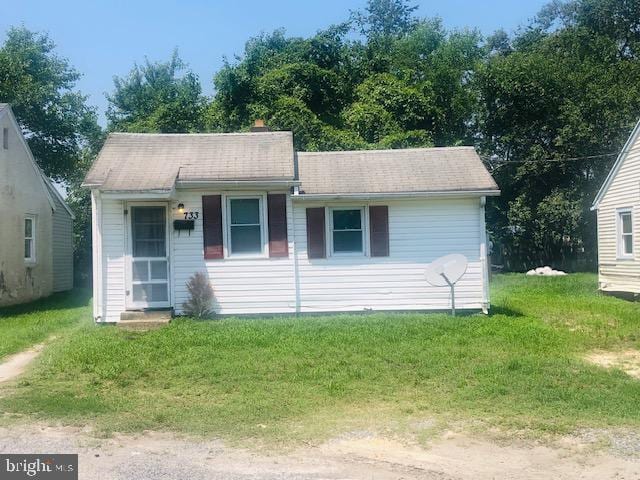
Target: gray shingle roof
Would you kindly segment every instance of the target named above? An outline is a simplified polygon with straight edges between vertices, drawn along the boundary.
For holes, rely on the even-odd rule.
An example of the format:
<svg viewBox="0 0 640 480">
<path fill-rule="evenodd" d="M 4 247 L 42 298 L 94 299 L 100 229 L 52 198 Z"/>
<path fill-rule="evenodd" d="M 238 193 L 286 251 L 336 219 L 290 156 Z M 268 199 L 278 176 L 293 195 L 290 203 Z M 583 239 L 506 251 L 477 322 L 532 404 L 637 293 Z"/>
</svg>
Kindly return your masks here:
<svg viewBox="0 0 640 480">
<path fill-rule="evenodd" d="M 109 135 L 101 151 L 87 175 L 83 184 L 96 187 L 102 190 L 119 191 L 170 190 L 177 181 L 276 180 L 294 180 L 292 132 L 247 133 L 213 134 L 141 134 L 113 133 Z"/>
<path fill-rule="evenodd" d="M 179 182 L 254 180 L 258 181 L 295 180 L 292 132 L 252 132 L 227 134 L 137 134 L 113 133 L 109 135 L 101 151 L 85 179 L 85 185 L 108 191 L 169 191 Z M 300 152 L 296 154 L 300 189 L 306 194 L 348 194 L 477 191 L 498 191 L 498 187 L 472 146 L 438 148 L 328 152 Z"/>
<path fill-rule="evenodd" d="M 375 193 L 480 191 L 499 191 L 498 187 L 472 146 L 412 149 L 329 152 L 297 152 L 299 178 L 301 182 L 300 190 L 307 194 L 342 194 Z"/>
</svg>

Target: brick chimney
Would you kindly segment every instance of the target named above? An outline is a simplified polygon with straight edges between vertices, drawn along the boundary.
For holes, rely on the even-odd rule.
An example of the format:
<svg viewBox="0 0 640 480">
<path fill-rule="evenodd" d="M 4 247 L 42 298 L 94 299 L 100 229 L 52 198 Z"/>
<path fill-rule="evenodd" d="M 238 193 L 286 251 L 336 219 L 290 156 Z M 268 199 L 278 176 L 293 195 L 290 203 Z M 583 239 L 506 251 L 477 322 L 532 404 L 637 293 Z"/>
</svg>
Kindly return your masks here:
<svg viewBox="0 0 640 480">
<path fill-rule="evenodd" d="M 251 127 L 250 131 L 253 132 L 266 132 L 270 131 L 270 128 L 266 126 L 263 119 L 256 119 L 253 126 Z"/>
</svg>

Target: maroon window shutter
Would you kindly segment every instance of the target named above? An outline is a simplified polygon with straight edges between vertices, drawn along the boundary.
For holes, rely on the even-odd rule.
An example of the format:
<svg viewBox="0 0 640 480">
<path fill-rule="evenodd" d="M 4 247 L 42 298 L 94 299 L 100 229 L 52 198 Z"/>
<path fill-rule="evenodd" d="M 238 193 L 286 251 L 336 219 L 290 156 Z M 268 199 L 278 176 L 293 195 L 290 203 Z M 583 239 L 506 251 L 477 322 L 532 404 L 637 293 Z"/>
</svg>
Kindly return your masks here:
<svg viewBox="0 0 640 480">
<path fill-rule="evenodd" d="M 204 256 L 205 259 L 219 259 L 224 257 L 223 247 L 221 195 L 207 195 L 202 197 L 203 222 Z"/>
<path fill-rule="evenodd" d="M 286 194 L 267 194 L 268 223 L 269 243 L 269 257 L 288 257 L 287 217 L 286 214 Z"/>
<path fill-rule="evenodd" d="M 388 211 L 388 206 L 370 206 L 369 209 L 370 235 L 371 257 L 382 257 L 389 256 L 389 234 Z"/>
<path fill-rule="evenodd" d="M 323 206 L 318 208 L 306 208 L 307 232 L 307 246 L 308 258 L 326 258 L 325 233 L 325 210 Z"/>
</svg>

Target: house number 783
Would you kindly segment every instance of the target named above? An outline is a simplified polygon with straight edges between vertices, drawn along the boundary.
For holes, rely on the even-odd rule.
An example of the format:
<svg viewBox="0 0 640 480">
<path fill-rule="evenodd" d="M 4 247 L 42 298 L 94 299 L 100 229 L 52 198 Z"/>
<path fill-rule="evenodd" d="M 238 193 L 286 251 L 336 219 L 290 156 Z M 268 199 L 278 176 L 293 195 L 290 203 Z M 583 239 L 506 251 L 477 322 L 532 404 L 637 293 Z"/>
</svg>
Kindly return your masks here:
<svg viewBox="0 0 640 480">
<path fill-rule="evenodd" d="M 199 212 L 195 211 L 191 211 L 187 212 L 184 212 L 184 216 L 185 220 L 194 220 L 199 218 Z"/>
</svg>

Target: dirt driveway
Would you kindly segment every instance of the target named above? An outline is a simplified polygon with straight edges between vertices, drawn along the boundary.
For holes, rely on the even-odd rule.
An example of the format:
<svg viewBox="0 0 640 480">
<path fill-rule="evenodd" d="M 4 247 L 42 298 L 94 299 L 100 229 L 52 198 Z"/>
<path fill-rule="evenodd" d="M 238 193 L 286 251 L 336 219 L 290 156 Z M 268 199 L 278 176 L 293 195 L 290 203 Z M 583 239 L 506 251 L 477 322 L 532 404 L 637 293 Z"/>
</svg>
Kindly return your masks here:
<svg viewBox="0 0 640 480">
<path fill-rule="evenodd" d="M 433 441 L 428 449 L 402 443 L 365 432 L 349 434 L 317 446 L 308 446 L 280 456 L 229 447 L 217 440 L 202 441 L 166 434 L 150 433 L 138 436 L 117 436 L 107 439 L 96 439 L 81 429 L 30 425 L 0 428 L 0 451 L 7 453 L 79 453 L 80 479 L 120 479 L 155 480 L 188 478 L 193 480 L 236 479 L 266 480 L 271 479 L 435 479 L 439 480 L 468 479 L 554 479 L 633 480 L 640 479 L 640 456 L 636 451 L 640 437 L 635 434 L 623 441 L 621 449 L 593 449 L 594 435 L 588 434 L 582 439 L 568 439 L 553 447 L 518 441 L 506 445 L 456 434 L 447 434 Z"/>
</svg>

